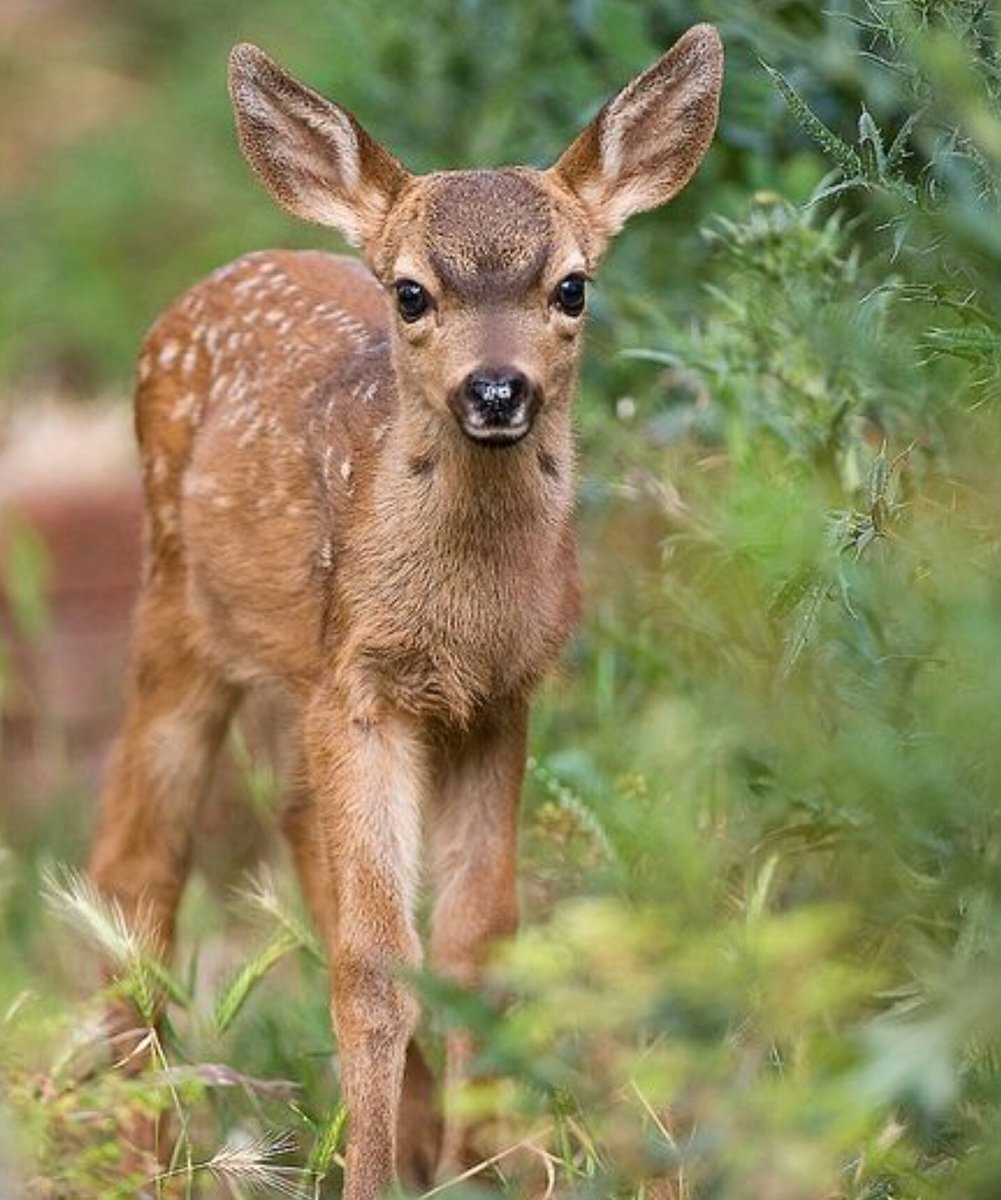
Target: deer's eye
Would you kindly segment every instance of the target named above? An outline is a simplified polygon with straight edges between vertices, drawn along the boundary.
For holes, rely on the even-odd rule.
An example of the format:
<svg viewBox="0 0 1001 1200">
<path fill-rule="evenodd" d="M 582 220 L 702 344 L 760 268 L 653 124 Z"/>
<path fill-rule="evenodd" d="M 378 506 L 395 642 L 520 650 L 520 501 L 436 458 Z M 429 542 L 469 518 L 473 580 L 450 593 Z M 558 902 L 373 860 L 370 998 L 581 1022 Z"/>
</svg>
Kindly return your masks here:
<svg viewBox="0 0 1001 1200">
<path fill-rule="evenodd" d="M 415 281 L 405 279 L 394 283 L 397 305 L 400 314 L 404 321 L 411 322 L 415 321 L 427 311 L 430 305 L 430 299 L 424 287 Z"/>
<path fill-rule="evenodd" d="M 573 273 L 561 280 L 557 286 L 553 298 L 553 303 L 564 313 L 572 317 L 580 316 L 584 311 L 586 296 L 586 281 L 584 275 L 577 273 Z"/>
</svg>

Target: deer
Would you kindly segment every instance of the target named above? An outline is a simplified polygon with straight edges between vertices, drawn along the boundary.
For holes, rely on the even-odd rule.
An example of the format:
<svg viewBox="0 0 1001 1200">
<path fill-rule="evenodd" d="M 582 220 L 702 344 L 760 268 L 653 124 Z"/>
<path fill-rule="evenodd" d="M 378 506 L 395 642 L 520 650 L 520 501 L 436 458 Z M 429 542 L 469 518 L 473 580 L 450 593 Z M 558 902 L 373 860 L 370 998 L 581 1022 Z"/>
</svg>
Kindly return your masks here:
<svg viewBox="0 0 1001 1200">
<path fill-rule="evenodd" d="M 689 182 L 710 146 L 718 121 L 724 52 L 716 29 L 700 24 L 609 100 L 548 170 L 525 166 L 412 174 L 347 111 L 298 81 L 258 48 L 242 43 L 230 52 L 229 85 L 240 148 L 256 176 L 279 205 L 303 220 L 334 229 L 361 251 L 361 259 L 314 250 L 253 252 L 215 271 L 162 313 L 142 342 L 136 382 L 136 424 L 145 493 L 145 546 L 120 733 L 107 771 L 89 869 L 94 885 L 130 919 L 150 922 L 158 955 L 169 956 L 192 849 L 192 827 L 231 717 L 244 695 L 264 684 L 286 697 L 298 761 L 281 821 L 305 895 L 329 958 L 331 1009 L 348 1120 L 345 1200 L 376 1200 L 403 1180 L 421 1185 L 455 1176 L 468 1160 L 470 1129 L 426 1100 L 430 1086 L 454 1087 L 469 1078 L 477 1047 L 462 1029 L 445 1035 L 443 1079 L 436 1084 L 414 1041 L 419 1012 L 410 974 L 425 961 L 414 910 L 423 886 L 431 893 L 427 960 L 433 970 L 461 989 L 481 987 L 493 945 L 517 930 L 517 836 L 530 700 L 574 630 L 580 607 L 574 519 L 573 406 L 590 281 L 609 242 L 629 216 L 667 203 Z"/>
</svg>

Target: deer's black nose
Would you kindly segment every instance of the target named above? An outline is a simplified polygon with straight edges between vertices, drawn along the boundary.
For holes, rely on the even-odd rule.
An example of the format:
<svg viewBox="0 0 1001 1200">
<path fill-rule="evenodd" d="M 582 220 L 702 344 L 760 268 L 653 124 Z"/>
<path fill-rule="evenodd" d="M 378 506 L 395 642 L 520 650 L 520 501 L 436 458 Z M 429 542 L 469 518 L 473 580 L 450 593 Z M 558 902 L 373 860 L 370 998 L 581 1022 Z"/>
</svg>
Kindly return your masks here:
<svg viewBox="0 0 1001 1200">
<path fill-rule="evenodd" d="M 464 389 L 467 400 L 479 413 L 486 424 L 502 426 L 521 419 L 530 384 L 524 374 L 511 368 L 487 368 L 473 373 L 465 380 Z"/>
<path fill-rule="evenodd" d="M 462 430 L 471 439 L 485 445 L 508 446 L 514 445 L 527 435 L 543 402 L 541 390 L 522 372 L 510 366 L 481 365 L 458 383 L 449 393 L 448 403 Z"/>
</svg>

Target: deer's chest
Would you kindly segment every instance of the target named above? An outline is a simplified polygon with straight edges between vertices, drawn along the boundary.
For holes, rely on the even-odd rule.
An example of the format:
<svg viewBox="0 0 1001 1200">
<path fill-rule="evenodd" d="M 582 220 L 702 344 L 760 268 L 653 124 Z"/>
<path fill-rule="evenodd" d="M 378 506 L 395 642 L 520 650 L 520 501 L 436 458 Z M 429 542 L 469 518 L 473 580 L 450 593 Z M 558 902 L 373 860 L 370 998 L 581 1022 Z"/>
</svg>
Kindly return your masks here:
<svg viewBox="0 0 1001 1200">
<path fill-rule="evenodd" d="M 348 635 L 342 651 L 353 667 L 360 667 L 388 701 L 407 710 L 464 723 L 483 707 L 504 698 L 528 694 L 552 666 L 573 624 L 576 612 L 576 575 L 571 543 L 569 557 L 562 546 L 509 545 L 499 552 L 444 554 L 426 546 L 402 543 L 383 547 L 375 562 L 364 563 L 345 584 L 342 595 Z"/>
</svg>

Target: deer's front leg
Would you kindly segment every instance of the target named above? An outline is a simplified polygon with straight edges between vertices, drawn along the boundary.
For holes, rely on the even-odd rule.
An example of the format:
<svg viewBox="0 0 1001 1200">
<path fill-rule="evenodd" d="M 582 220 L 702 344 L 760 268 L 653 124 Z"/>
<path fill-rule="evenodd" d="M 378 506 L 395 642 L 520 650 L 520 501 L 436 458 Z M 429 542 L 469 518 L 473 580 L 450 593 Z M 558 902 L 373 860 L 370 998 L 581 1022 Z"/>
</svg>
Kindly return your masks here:
<svg viewBox="0 0 1001 1200">
<path fill-rule="evenodd" d="M 462 986 L 472 988 L 480 983 L 491 943 L 516 931 L 518 916 L 516 877 L 518 811 L 524 772 L 527 716 L 523 705 L 498 710 L 476 728 L 449 741 L 438 770 L 432 836 L 432 866 L 435 891 L 431 951 L 434 969 Z M 448 1091 L 466 1079 L 474 1049 L 470 1035 L 457 1029 L 447 1034 L 445 1071 L 446 1115 L 439 1174 L 445 1178 L 470 1165 L 477 1155 L 468 1143 L 468 1130 L 448 1112 Z"/>
<path fill-rule="evenodd" d="M 374 1200 L 384 1194 L 394 1177 L 397 1123 L 406 1050 L 417 1019 L 417 1003 L 399 978 L 399 967 L 419 964 L 420 944 L 412 921 L 420 858 L 420 804 L 424 758 L 417 727 L 411 718 L 326 695 L 310 706 L 305 727 L 308 777 L 314 792 L 323 866 L 329 877 L 331 908 L 323 927 L 328 939 L 332 984 L 332 1014 L 339 1041 L 343 1092 L 349 1115 L 345 1200 Z"/>
</svg>

